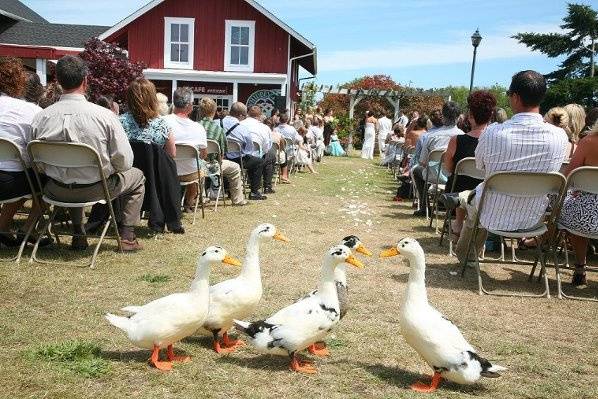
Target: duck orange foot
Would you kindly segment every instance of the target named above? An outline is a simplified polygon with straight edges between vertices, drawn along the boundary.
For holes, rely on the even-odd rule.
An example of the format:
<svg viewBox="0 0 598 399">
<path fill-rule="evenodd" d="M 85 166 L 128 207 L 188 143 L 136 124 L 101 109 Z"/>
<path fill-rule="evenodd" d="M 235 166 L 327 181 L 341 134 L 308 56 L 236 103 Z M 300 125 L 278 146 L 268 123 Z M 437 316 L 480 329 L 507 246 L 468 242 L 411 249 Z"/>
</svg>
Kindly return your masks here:
<svg viewBox="0 0 598 399">
<path fill-rule="evenodd" d="M 173 345 L 169 345 L 167 349 L 167 357 L 168 361 L 173 362 L 179 362 L 186 363 L 191 361 L 191 357 L 189 356 L 176 356 L 174 353 L 173 349 Z"/>
<path fill-rule="evenodd" d="M 293 353 L 289 368 L 293 371 L 306 374 L 316 374 L 317 370 L 313 364 L 313 362 L 301 360 Z"/>
<path fill-rule="evenodd" d="M 316 356 L 321 357 L 325 357 L 330 355 L 330 351 L 326 348 L 326 344 L 322 342 L 318 342 L 320 343 L 315 343 L 311 345 L 307 348 L 308 352 Z"/>
<path fill-rule="evenodd" d="M 164 371 L 171 371 L 172 369 L 172 362 L 168 361 L 169 362 L 164 362 L 159 360 L 159 353 L 160 349 L 158 345 L 154 345 L 152 353 L 150 358 L 149 361 L 153 366 L 159 370 Z"/>
<path fill-rule="evenodd" d="M 414 391 L 422 393 L 430 393 L 435 391 L 439 386 L 442 380 L 440 373 L 434 373 L 430 385 L 421 382 L 417 382 L 409 387 Z"/>
</svg>

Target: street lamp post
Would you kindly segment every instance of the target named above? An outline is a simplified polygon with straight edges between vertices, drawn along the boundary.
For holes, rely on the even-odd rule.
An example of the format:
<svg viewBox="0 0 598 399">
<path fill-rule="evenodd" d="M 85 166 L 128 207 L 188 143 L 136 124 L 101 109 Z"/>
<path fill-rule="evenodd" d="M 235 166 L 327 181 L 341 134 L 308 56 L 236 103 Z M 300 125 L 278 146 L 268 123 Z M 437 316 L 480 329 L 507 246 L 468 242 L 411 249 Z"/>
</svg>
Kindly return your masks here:
<svg viewBox="0 0 598 399">
<path fill-rule="evenodd" d="M 478 46 L 479 46 L 482 39 L 482 37 L 479 32 L 479 29 L 476 29 L 475 33 L 471 36 L 471 39 L 473 47 L 474 47 L 473 58 L 471 73 L 470 88 L 470 92 L 473 90 L 473 86 L 475 70 L 477 51 Z"/>
</svg>

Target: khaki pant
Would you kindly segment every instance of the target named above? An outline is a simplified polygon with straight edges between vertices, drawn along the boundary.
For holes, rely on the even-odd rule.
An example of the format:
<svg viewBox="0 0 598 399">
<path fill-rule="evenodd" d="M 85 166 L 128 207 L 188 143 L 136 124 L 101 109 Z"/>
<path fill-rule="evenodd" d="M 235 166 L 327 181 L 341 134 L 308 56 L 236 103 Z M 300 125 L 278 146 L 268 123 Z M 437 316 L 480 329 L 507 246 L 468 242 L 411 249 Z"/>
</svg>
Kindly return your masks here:
<svg viewBox="0 0 598 399">
<path fill-rule="evenodd" d="M 238 204 L 244 202 L 243 186 L 240 167 L 237 163 L 227 160 L 222 160 L 222 170 L 221 172 L 224 178 L 228 180 L 229 186 L 230 194 L 233 204 Z"/>
<path fill-rule="evenodd" d="M 116 199 L 120 205 L 115 210 L 117 220 L 124 226 L 129 227 L 133 227 L 138 225 L 140 221 L 140 215 L 145 192 L 145 178 L 142 171 L 136 168 L 131 168 L 129 170 L 111 175 L 107 179 L 107 184 L 109 193 L 112 199 Z M 101 181 L 89 187 L 77 188 L 69 188 L 60 186 L 50 179 L 45 188 L 45 193 L 50 197 L 58 201 L 69 202 L 87 202 L 100 200 L 105 198 Z M 81 226 L 83 220 L 84 212 L 84 208 L 74 208 L 71 212 L 72 221 L 74 225 Z"/>
<path fill-rule="evenodd" d="M 473 204 L 468 203 L 468 201 L 471 191 L 465 191 L 460 193 L 459 194 L 460 206 L 466 210 L 467 214 L 459 239 L 455 248 L 455 253 L 460 262 L 462 262 L 468 258 L 467 248 L 468 244 L 472 237 L 478 210 L 473 199 L 471 201 Z M 472 244 L 476 254 L 480 254 L 487 238 L 487 230 L 479 226 L 478 230 L 476 242 Z M 474 260 L 469 256 L 470 260 Z"/>
</svg>

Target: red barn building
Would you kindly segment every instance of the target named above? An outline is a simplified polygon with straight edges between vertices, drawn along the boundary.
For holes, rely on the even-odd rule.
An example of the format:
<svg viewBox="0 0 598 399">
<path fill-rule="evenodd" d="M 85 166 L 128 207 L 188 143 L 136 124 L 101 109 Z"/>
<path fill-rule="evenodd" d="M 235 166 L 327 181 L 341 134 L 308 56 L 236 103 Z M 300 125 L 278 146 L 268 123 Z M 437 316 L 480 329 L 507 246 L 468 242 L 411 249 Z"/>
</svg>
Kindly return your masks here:
<svg viewBox="0 0 598 399">
<path fill-rule="evenodd" d="M 55 60 L 65 55 L 70 54 L 76 55 L 83 51 L 84 43 L 89 39 L 97 36 L 109 28 L 104 26 L 79 25 L 50 23 L 38 14 L 18 0 L 0 0 L 0 56 L 11 56 L 21 58 L 28 69 L 35 72 L 39 75 L 41 81 L 45 86 L 48 73 L 48 61 Z"/>
<path fill-rule="evenodd" d="M 144 72 L 145 76 L 156 84 L 158 90 L 170 96 L 177 87 L 191 87 L 198 97 L 207 96 L 214 98 L 220 109 L 228 108 L 234 101 L 241 101 L 251 105 L 259 105 L 267 111 L 281 105 L 292 109 L 292 102 L 297 100 L 299 67 L 315 75 L 317 71 L 317 51 L 314 45 L 275 16 L 254 0 L 153 0 L 99 36 L 102 40 L 113 43 L 128 51 L 130 60 L 144 62 L 148 67 Z M 278 96 L 282 96 L 282 105 L 276 103 Z"/>
</svg>

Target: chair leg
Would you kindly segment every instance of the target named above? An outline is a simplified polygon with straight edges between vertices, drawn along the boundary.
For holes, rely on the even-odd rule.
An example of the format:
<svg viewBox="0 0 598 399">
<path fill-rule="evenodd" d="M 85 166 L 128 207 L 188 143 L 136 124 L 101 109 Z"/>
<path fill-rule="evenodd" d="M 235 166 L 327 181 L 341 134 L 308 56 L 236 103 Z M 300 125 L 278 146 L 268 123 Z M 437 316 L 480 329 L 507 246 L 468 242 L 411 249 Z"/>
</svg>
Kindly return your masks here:
<svg viewBox="0 0 598 399">
<path fill-rule="evenodd" d="M 41 240 L 44 235 L 43 232 L 47 230 L 49 235 L 51 232 L 51 228 L 52 224 L 57 212 L 58 207 L 54 207 L 51 212 L 49 218 L 47 222 L 40 231 L 40 233 L 32 251 L 29 261 L 30 264 L 35 262 L 42 263 L 48 263 L 37 258 L 37 253 L 39 246 Z"/>
<path fill-rule="evenodd" d="M 202 217 L 202 219 L 205 219 L 205 207 L 204 198 L 205 178 L 201 179 L 199 184 L 198 191 L 198 197 L 199 203 L 201 207 Z"/>
<path fill-rule="evenodd" d="M 29 228 L 28 228 L 24 238 L 20 245 L 18 253 L 15 259 L 15 264 L 19 264 L 23 253 L 26 246 L 28 242 L 28 240 L 35 228 L 39 220 L 39 216 L 33 223 L 32 222 Z"/>
<path fill-rule="evenodd" d="M 100 237 L 94 249 L 94 250 L 89 267 L 91 269 L 95 269 L 95 265 L 97 256 L 99 252 L 100 247 L 109 228 L 113 221 L 112 217 L 110 217 L 110 221 L 109 219 L 105 224 Z M 116 223 L 114 220 L 114 224 L 116 225 Z M 119 246 L 120 248 L 120 243 Z"/>
<path fill-rule="evenodd" d="M 555 270 L 557 285 L 557 298 L 559 299 L 563 299 L 562 283 L 561 281 L 560 270 L 556 248 L 557 243 L 555 246 L 552 251 L 554 266 L 555 266 Z M 558 244 L 558 239 L 557 242 Z"/>
</svg>

